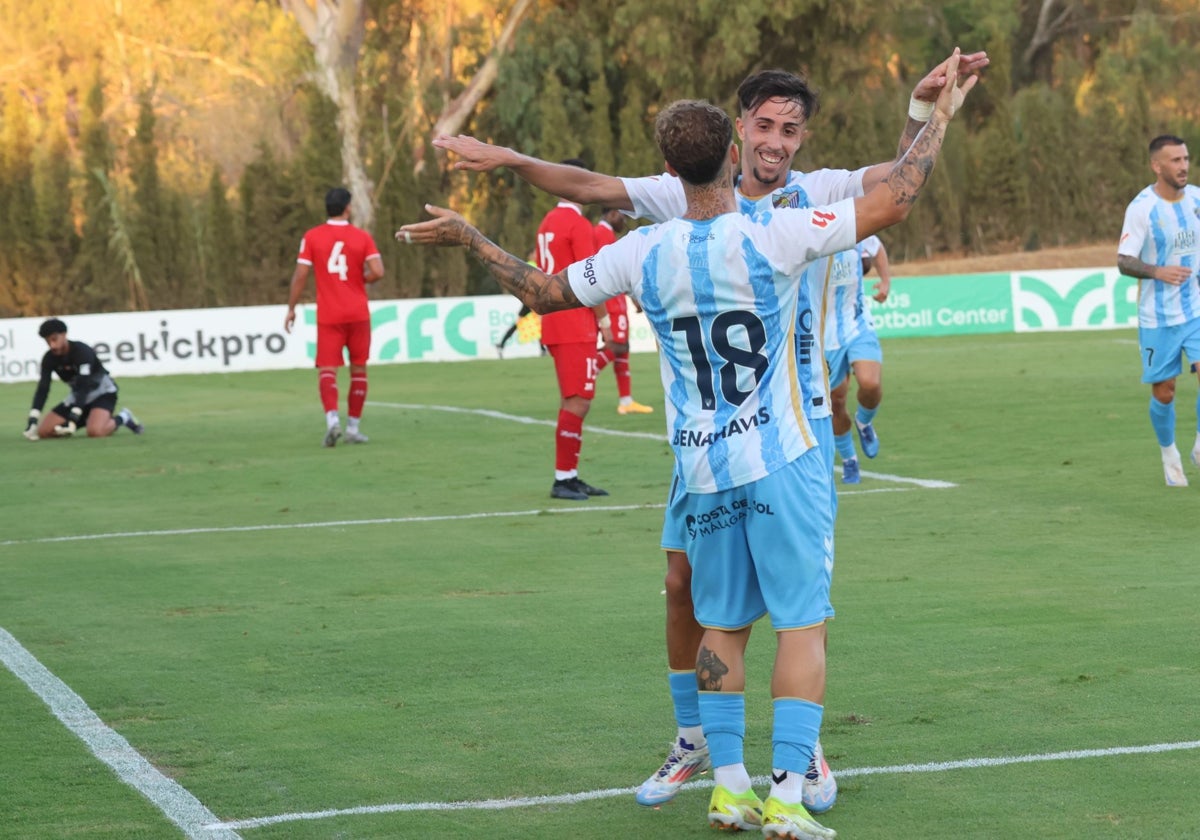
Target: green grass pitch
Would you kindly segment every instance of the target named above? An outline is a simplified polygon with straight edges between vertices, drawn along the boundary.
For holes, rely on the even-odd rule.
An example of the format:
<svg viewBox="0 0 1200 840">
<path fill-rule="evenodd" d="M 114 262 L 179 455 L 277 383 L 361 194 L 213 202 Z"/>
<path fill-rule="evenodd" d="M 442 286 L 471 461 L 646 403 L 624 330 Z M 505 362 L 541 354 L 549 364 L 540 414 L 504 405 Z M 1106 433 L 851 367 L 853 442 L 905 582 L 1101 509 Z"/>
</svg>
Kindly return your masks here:
<svg viewBox="0 0 1200 840">
<path fill-rule="evenodd" d="M 372 367 L 364 446 L 322 449 L 323 426 L 313 371 L 121 379 L 121 398 L 147 425 L 146 435 L 28 444 L 20 435 L 33 385 L 0 385 L 0 412 L 10 426 L 0 446 L 0 627 L 145 758 L 218 817 L 244 838 L 574 837 L 706 837 L 707 788 L 688 789 L 660 809 L 639 808 L 627 792 L 658 766 L 673 732 L 665 675 L 660 524 L 670 466 L 654 357 L 634 356 L 635 396 L 660 408 L 653 416 L 617 416 L 612 375 L 604 372 L 586 429 L 581 475 L 613 495 L 581 504 L 549 499 L 557 396 L 549 359 Z M 1200 582 L 1194 507 L 1200 474 L 1188 464 L 1192 488 L 1165 488 L 1132 331 L 894 340 L 886 343 L 880 458 L 862 465 L 873 474 L 950 482 L 942 490 L 873 476 L 841 498 L 823 743 L 842 787 L 837 806 L 822 820 L 845 838 L 1195 838 L 1200 756 L 1194 748 L 1124 755 L 1122 747 L 1193 744 L 1200 736 Z M 0 669 L 0 836 L 24 838 L 175 838 L 184 833 L 89 750 L 8 667 Z M 746 758 L 752 774 L 769 772 L 771 632 L 764 622 L 750 643 Z M 1196 381 L 1179 379 L 1179 448 L 1191 449 Z M 444 809 L 445 803 L 559 797 L 504 809 Z M 1091 750 L 1079 758 L 986 765 L 987 760 Z M 329 811 L 344 813 L 266 823 L 267 818 Z M 894 767 L 961 762 L 940 772 Z"/>
</svg>

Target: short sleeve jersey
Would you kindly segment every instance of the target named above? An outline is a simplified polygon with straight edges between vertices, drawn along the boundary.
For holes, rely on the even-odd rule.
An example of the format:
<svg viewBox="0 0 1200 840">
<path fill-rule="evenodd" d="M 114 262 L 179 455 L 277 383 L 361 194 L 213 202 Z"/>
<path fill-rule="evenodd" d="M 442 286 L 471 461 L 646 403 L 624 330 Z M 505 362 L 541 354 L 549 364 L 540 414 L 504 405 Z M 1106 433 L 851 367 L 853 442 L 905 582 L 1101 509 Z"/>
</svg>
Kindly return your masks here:
<svg viewBox="0 0 1200 840">
<path fill-rule="evenodd" d="M 639 229 L 567 271 L 572 288 L 583 304 L 594 305 L 620 293 L 639 298 L 659 344 L 660 371 L 666 396 L 668 431 L 680 474 L 689 492 L 714 492 L 740 486 L 777 471 L 816 444 L 803 407 L 795 348 L 796 312 L 803 295 L 805 263 L 854 245 L 855 207 L 848 201 L 821 209 L 765 211 L 753 217 L 734 212 L 703 221 L 679 219 Z"/>
<path fill-rule="evenodd" d="M 830 265 L 826 259 L 819 259 L 806 268 L 807 304 L 799 306 L 797 312 L 796 351 L 805 409 L 811 419 L 831 417 L 829 387 L 822 343 L 825 317 L 823 305 Z M 754 200 L 738 194 L 739 210 L 750 216 L 776 208 L 811 208 L 863 195 L 863 179 L 866 168 L 853 171 L 823 169 L 808 173 L 792 170 L 785 185 L 766 195 Z M 622 180 L 634 207 L 634 216 L 661 221 L 682 215 L 687 205 L 680 179 L 668 174 L 657 176 Z"/>
<path fill-rule="evenodd" d="M 548 276 L 563 271 L 570 265 L 596 253 L 596 247 L 592 225 L 577 206 L 568 202 L 561 202 L 545 216 L 537 232 L 537 265 Z M 598 332 L 595 315 L 590 309 L 578 308 L 542 315 L 542 343 L 547 345 L 569 343 L 596 343 Z"/>
<path fill-rule="evenodd" d="M 878 252 L 878 237 L 871 236 L 851 249 L 832 256 L 827 295 L 824 340 L 825 353 L 841 348 L 862 333 L 874 331 L 874 322 L 866 306 L 864 287 L 863 258 Z"/>
<path fill-rule="evenodd" d="M 302 239 L 297 263 L 312 266 L 316 280 L 317 322 L 323 324 L 336 324 L 371 320 L 363 268 L 368 259 L 380 254 L 370 234 L 344 220 L 336 219 L 308 230 Z"/>
<path fill-rule="evenodd" d="M 1190 278 L 1180 286 L 1150 279 L 1139 280 L 1139 326 L 1152 328 L 1177 325 L 1200 317 L 1200 281 L 1196 272 L 1200 265 L 1200 188 L 1187 184 L 1182 198 L 1174 202 L 1161 198 L 1152 184 L 1139 193 L 1127 207 L 1118 250 L 1118 254 L 1137 258 L 1147 264 L 1157 266 L 1185 266 L 1193 269 Z"/>
</svg>

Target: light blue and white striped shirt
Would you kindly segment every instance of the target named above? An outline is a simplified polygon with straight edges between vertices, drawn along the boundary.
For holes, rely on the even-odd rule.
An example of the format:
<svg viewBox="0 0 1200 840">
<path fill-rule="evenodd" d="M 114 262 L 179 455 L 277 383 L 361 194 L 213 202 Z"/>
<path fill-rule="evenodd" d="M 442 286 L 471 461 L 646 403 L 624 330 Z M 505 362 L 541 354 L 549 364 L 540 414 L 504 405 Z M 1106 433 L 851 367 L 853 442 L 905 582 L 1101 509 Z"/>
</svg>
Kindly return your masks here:
<svg viewBox="0 0 1200 840">
<path fill-rule="evenodd" d="M 667 426 L 679 471 L 689 492 L 707 493 L 734 488 L 767 476 L 799 457 L 815 444 L 806 415 L 797 367 L 795 336 L 798 308 L 813 309 L 803 272 L 806 264 L 854 245 L 856 221 L 853 200 L 822 208 L 801 210 L 767 210 L 748 216 L 732 212 L 704 221 L 677 219 L 637 230 L 567 270 L 571 286 L 580 301 L 589 306 L 626 292 L 639 300 L 659 343 L 660 370 L 667 399 Z"/>
<path fill-rule="evenodd" d="M 1139 326 L 1152 328 L 1177 325 L 1200 317 L 1200 280 L 1196 271 L 1200 266 L 1200 187 L 1185 185 L 1183 198 L 1174 202 L 1161 198 L 1152 185 L 1141 191 L 1127 207 L 1118 250 L 1118 254 L 1134 257 L 1151 266 L 1186 266 L 1192 268 L 1192 275 L 1181 287 L 1153 279 L 1140 279 L 1139 284 Z"/>
<path fill-rule="evenodd" d="M 823 347 L 825 287 L 829 271 L 829 262 L 824 257 L 810 265 L 805 274 L 812 309 L 799 308 L 795 347 L 806 414 L 811 419 L 825 418 L 831 414 L 828 382 Z M 739 211 L 750 216 L 777 208 L 807 208 L 820 206 L 863 195 L 864 168 L 855 171 L 823 169 L 808 173 L 792 170 L 785 185 L 758 199 L 749 199 L 737 193 Z M 621 179 L 634 206 L 633 216 L 660 222 L 683 215 L 686 208 L 686 198 L 679 178 L 665 174 L 660 176 Z"/>
<path fill-rule="evenodd" d="M 881 243 L 877 236 L 869 236 L 853 248 L 829 258 L 832 264 L 829 280 L 826 323 L 824 335 L 824 349 L 826 353 L 843 347 L 863 332 L 874 331 L 874 324 L 865 302 L 863 263 L 863 256 L 873 257 L 878 251 Z"/>
</svg>

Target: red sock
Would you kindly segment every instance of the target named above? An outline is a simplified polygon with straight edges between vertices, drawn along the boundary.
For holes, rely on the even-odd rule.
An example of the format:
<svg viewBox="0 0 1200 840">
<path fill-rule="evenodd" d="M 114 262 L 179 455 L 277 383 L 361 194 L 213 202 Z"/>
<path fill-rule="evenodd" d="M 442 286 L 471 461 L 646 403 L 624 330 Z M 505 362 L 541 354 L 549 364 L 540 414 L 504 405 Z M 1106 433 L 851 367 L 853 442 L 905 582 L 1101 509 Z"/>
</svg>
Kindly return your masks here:
<svg viewBox="0 0 1200 840">
<path fill-rule="evenodd" d="M 613 363 L 619 398 L 624 398 L 631 397 L 631 379 L 628 353 L 616 357 Z"/>
<path fill-rule="evenodd" d="M 609 348 L 605 348 L 598 351 L 596 357 L 597 372 L 603 370 L 615 357 L 614 353 Z"/>
<path fill-rule="evenodd" d="M 320 396 L 323 407 L 326 412 L 337 411 L 339 398 L 337 383 L 337 375 L 335 371 L 321 371 L 319 375 L 319 388 Z"/>
<path fill-rule="evenodd" d="M 351 375 L 350 388 L 348 399 L 348 416 L 353 419 L 359 419 L 363 412 L 367 394 L 367 374 L 365 373 Z"/>
<path fill-rule="evenodd" d="M 556 450 L 555 469 L 559 471 L 572 471 L 577 469 L 578 465 L 582 442 L 582 436 L 583 418 L 564 410 L 559 411 L 556 429 Z"/>
</svg>

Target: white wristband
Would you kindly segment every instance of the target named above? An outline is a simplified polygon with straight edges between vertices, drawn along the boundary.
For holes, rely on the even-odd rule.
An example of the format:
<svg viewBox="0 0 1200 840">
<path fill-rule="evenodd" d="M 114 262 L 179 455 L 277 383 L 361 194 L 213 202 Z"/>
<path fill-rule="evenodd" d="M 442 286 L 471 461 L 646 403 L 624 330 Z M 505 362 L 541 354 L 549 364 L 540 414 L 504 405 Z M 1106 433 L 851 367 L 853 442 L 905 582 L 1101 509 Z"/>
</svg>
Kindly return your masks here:
<svg viewBox="0 0 1200 840">
<path fill-rule="evenodd" d="M 611 316 L 607 314 L 601 318 L 597 320 L 597 326 L 602 330 L 611 328 Z"/>
<path fill-rule="evenodd" d="M 908 116 L 912 119 L 918 122 L 928 122 L 935 109 L 935 103 L 921 101 L 914 98 L 910 98 Z"/>
</svg>

